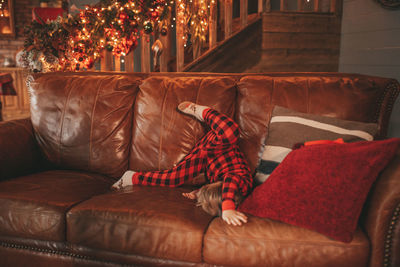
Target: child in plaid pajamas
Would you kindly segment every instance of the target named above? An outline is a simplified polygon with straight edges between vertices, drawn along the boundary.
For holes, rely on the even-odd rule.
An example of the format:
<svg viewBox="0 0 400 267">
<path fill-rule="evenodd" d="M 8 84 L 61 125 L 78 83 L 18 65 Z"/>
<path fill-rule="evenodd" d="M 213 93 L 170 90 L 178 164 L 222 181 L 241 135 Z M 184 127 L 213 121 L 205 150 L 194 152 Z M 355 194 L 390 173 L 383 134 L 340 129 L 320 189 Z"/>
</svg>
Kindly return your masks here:
<svg viewBox="0 0 400 267">
<path fill-rule="evenodd" d="M 121 188 L 128 185 L 139 185 L 162 186 L 174 187 L 179 186 L 201 174 L 205 173 L 210 183 L 197 190 L 183 194 L 186 198 L 197 199 L 198 203 L 204 210 L 212 215 L 219 215 L 229 224 L 238 225 L 247 222 L 247 217 L 242 213 L 235 210 L 237 200 L 248 194 L 252 187 L 253 183 L 251 172 L 245 159 L 237 144 L 239 133 L 239 127 L 233 120 L 217 111 L 205 106 L 201 106 L 190 102 L 183 102 L 177 107 L 180 111 L 194 116 L 201 121 L 204 121 L 211 129 L 196 145 L 190 153 L 178 164 L 170 170 L 146 172 L 139 172 L 127 171 L 120 180 L 113 185 L 114 188 Z"/>
</svg>

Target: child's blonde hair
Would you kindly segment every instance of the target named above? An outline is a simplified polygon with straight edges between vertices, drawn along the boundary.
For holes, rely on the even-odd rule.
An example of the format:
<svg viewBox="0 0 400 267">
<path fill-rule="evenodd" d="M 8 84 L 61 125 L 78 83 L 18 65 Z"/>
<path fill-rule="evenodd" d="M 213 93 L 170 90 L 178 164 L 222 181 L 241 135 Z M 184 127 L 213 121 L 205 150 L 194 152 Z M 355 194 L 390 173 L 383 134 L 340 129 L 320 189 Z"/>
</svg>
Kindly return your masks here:
<svg viewBox="0 0 400 267">
<path fill-rule="evenodd" d="M 201 206 L 204 211 L 213 216 L 222 216 L 222 181 L 217 182 L 213 183 L 202 186 L 197 193 L 197 206 Z M 236 206 L 244 199 L 241 195 L 235 194 L 235 204 Z"/>
</svg>

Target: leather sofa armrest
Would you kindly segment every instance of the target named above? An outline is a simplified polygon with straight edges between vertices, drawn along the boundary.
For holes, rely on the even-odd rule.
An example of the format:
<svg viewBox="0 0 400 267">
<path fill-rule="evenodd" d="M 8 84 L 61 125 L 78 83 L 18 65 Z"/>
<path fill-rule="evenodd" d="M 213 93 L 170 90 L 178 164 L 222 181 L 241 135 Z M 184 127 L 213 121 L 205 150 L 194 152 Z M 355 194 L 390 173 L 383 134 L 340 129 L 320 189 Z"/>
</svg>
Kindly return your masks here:
<svg viewBox="0 0 400 267">
<path fill-rule="evenodd" d="M 0 122 L 0 181 L 11 178 L 36 172 L 45 168 L 45 161 L 35 138 L 31 121 L 28 117 L 27 119 L 14 120 L 10 121 Z"/>
<path fill-rule="evenodd" d="M 371 243 L 371 249 L 370 266 L 379 267 L 400 266 L 400 255 L 398 252 L 400 248 L 400 161 L 400 148 L 396 155 L 382 173 L 374 185 L 369 195 L 365 208 L 362 222 Z"/>
</svg>

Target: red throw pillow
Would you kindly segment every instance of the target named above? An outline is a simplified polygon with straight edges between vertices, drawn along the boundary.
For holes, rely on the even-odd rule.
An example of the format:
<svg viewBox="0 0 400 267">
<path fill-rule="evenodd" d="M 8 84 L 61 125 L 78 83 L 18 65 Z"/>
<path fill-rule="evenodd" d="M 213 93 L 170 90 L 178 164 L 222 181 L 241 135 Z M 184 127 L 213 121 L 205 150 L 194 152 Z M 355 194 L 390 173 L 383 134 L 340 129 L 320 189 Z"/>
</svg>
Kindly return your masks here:
<svg viewBox="0 0 400 267">
<path fill-rule="evenodd" d="M 399 137 L 380 141 L 366 141 L 344 144 L 328 144 L 305 146 L 290 153 L 263 184 L 255 188 L 251 195 L 240 205 L 239 210 L 256 216 L 273 219 L 319 232 L 339 241 L 350 242 L 356 229 L 359 216 L 366 198 L 371 186 L 380 173 L 394 156 L 400 141 Z"/>
</svg>

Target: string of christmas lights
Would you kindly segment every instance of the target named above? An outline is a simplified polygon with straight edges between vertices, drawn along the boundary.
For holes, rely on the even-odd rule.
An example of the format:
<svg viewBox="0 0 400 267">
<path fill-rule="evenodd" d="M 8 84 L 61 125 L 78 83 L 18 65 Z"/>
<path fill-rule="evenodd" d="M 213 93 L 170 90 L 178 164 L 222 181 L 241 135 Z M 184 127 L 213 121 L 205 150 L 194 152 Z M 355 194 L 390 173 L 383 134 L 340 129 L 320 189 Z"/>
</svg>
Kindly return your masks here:
<svg viewBox="0 0 400 267">
<path fill-rule="evenodd" d="M 62 70 L 77 71 L 91 69 L 95 61 L 99 59 L 104 49 L 111 51 L 115 57 L 125 56 L 135 49 L 138 44 L 138 39 L 145 34 L 152 34 L 156 31 L 162 35 L 166 35 L 169 27 L 173 27 L 171 20 L 171 11 L 174 5 L 174 1 L 160 0 L 102 0 L 99 4 L 92 6 L 87 6 L 74 16 L 68 16 L 54 21 L 40 22 L 34 21 L 30 26 L 26 28 L 25 51 L 23 58 L 26 67 L 34 71 L 49 71 Z M 208 21 L 210 5 L 215 4 L 214 0 L 176 0 L 178 22 L 175 16 L 172 20 L 181 24 L 184 30 L 185 47 L 189 34 L 192 42 L 205 42 L 208 31 Z"/>
</svg>

